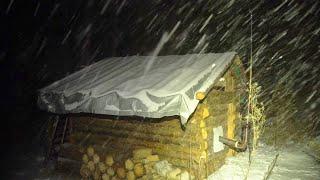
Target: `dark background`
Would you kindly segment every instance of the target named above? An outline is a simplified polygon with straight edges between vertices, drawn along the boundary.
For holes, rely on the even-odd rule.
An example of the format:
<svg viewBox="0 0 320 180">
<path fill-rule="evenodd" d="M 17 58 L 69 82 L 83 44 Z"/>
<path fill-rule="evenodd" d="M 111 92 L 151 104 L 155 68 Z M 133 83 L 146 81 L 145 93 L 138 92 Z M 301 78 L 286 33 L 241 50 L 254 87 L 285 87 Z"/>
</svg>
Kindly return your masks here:
<svg viewBox="0 0 320 180">
<path fill-rule="evenodd" d="M 254 69 L 254 80 L 262 86 L 261 100 L 266 106 L 271 125 L 274 119 L 278 119 L 284 124 L 300 124 L 299 130 L 306 131 L 308 136 L 315 136 L 319 134 L 320 86 L 320 37 L 320 2 L 316 0 L 273 1 L 243 0 L 236 1 L 210 0 L 187 1 L 183 0 L 156 0 L 152 1 L 142 0 L 71 0 L 67 1 L 11 0 L 1 2 L 1 29 L 0 63 L 1 97 L 0 101 L 1 117 L 1 139 L 4 146 L 1 150 L 4 156 L 18 152 L 27 153 L 40 144 L 48 114 L 39 110 L 37 106 L 37 90 L 69 74 L 105 57 L 135 55 L 150 55 L 156 47 L 164 33 L 171 31 L 176 24 L 180 22 L 178 29 L 163 47 L 158 55 L 180 54 L 206 52 L 219 52 L 234 51 L 238 52 L 247 68 L 250 54 L 250 27 L 252 26 Z M 200 31 L 205 22 L 211 15 L 212 17 L 207 25 Z M 252 25 L 250 20 L 250 12 L 252 13 Z"/>
</svg>

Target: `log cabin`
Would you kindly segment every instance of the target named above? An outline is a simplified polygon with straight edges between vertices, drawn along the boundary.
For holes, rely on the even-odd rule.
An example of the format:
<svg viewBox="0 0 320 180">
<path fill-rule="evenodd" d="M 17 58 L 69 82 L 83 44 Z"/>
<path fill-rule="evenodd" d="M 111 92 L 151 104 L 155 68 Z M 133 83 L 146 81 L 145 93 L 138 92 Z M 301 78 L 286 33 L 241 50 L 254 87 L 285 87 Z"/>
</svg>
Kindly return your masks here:
<svg viewBox="0 0 320 180">
<path fill-rule="evenodd" d="M 47 158 L 58 157 L 57 168 L 68 170 L 73 165 L 65 162 L 81 162 L 82 154 L 87 146 L 93 146 L 100 156 L 112 153 L 116 157 L 116 161 L 120 161 L 129 156 L 133 149 L 140 148 L 150 148 L 155 153 L 175 166 L 186 169 L 197 177 L 205 178 L 223 165 L 226 157 L 234 155 L 235 151 L 229 148 L 219 141 L 219 136 L 234 139 L 239 138 L 241 132 L 240 127 L 241 122 L 239 117 L 241 102 L 245 89 L 245 77 L 242 63 L 238 55 L 234 51 L 225 53 L 191 54 L 183 55 L 115 57 L 104 59 L 82 69 L 44 88 L 39 91 L 38 105 L 42 109 L 56 115 L 50 121 L 49 131 L 50 135 L 48 140 L 50 145 L 48 149 Z"/>
</svg>

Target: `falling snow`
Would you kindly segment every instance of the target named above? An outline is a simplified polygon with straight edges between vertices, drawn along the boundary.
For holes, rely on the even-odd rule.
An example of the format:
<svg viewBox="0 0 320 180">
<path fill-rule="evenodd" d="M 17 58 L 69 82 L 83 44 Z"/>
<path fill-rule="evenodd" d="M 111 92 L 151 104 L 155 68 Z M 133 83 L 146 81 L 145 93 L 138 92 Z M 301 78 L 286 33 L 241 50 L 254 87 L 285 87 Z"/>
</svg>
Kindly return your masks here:
<svg viewBox="0 0 320 180">
<path fill-rule="evenodd" d="M 252 44 L 253 72 L 253 80 L 263 88 L 259 98 L 266 107 L 267 123 L 265 133 L 261 140 L 269 144 L 268 149 L 258 152 L 258 159 L 266 160 L 265 165 L 273 158 L 276 151 L 272 148 L 277 145 L 286 146 L 289 142 L 304 141 L 310 137 L 319 136 L 320 128 L 320 23 L 320 1 L 314 1 L 284 0 L 286 1 L 234 0 L 164 1 L 160 0 L 143 2 L 126 0 L 112 1 L 113 0 L 67 1 L 55 1 L 51 2 L 39 1 L 18 1 L 10 0 L 5 4 L 3 15 L 8 18 L 8 25 L 3 26 L 8 36 L 4 38 L 4 46 L 0 50 L 0 62 L 4 64 L 1 68 L 1 79 L 12 88 L 3 92 L 6 96 L 2 103 L 5 114 L 9 114 L 8 123 L 18 129 L 11 137 L 22 144 L 30 141 L 25 139 L 25 129 L 33 131 L 30 136 L 36 136 L 36 142 L 41 141 L 44 130 L 39 131 L 47 118 L 36 106 L 36 94 L 37 90 L 67 75 L 106 57 L 112 57 L 138 55 L 150 55 L 154 57 L 161 55 L 200 53 L 219 53 L 233 51 L 238 53 L 246 68 L 249 68 L 250 48 Z M 300 179 L 312 179 L 317 172 L 310 170 L 294 172 L 284 167 L 296 169 L 312 166 L 317 170 L 318 165 L 313 165 L 313 159 L 291 147 L 280 152 L 278 165 L 274 170 L 274 174 L 270 179 L 280 179 L 287 175 L 283 172 L 290 172 Z M 225 175 L 224 168 L 241 168 L 235 164 L 244 162 L 243 158 L 246 154 L 229 159 L 224 167 L 218 172 L 221 176 Z M 152 58 L 144 70 L 145 75 L 156 63 L 156 58 Z M 30 151 L 38 150 L 39 143 L 26 143 L 26 146 L 32 146 Z M 39 153 L 35 155 L 31 153 L 33 157 L 40 157 Z M 294 178 L 288 174 L 287 179 Z M 306 177 L 301 175 L 307 173 Z"/>
</svg>

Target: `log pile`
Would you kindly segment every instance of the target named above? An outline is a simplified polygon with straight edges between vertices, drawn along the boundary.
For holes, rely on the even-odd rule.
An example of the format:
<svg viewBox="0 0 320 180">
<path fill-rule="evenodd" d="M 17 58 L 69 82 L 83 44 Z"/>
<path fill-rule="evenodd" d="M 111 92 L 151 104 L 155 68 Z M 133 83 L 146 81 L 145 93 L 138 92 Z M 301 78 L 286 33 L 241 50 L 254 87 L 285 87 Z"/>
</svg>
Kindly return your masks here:
<svg viewBox="0 0 320 180">
<path fill-rule="evenodd" d="M 161 179 L 178 180 L 189 180 L 194 179 L 187 170 L 183 170 L 177 167 L 175 167 L 166 160 L 161 161 L 158 155 L 153 153 L 152 149 L 147 148 L 137 149 L 133 150 L 131 156 L 125 160 L 119 161 L 115 161 L 116 157 L 112 154 L 108 154 L 104 157 L 97 154 L 96 150 L 90 145 L 83 154 L 82 157 L 82 164 L 80 170 L 80 174 L 83 179 L 106 180 L 114 180 L 118 179 L 137 180 Z"/>
</svg>

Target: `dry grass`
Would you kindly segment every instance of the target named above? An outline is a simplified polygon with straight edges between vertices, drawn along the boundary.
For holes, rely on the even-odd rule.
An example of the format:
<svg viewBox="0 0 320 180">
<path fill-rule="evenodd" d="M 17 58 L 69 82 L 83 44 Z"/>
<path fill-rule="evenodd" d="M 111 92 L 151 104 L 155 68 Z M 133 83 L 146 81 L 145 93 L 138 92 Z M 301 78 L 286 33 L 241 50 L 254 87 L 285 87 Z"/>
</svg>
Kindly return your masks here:
<svg viewBox="0 0 320 180">
<path fill-rule="evenodd" d="M 258 98 L 260 91 L 261 93 L 261 88 L 257 83 L 253 83 L 251 86 L 249 93 L 249 101 L 248 112 L 246 116 L 245 115 L 244 120 L 252 124 L 253 136 L 253 150 L 257 148 L 258 142 L 260 138 L 262 133 L 263 133 L 266 121 L 265 110 L 263 103 L 259 102 Z"/>
</svg>

